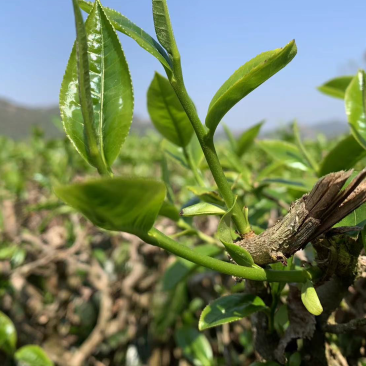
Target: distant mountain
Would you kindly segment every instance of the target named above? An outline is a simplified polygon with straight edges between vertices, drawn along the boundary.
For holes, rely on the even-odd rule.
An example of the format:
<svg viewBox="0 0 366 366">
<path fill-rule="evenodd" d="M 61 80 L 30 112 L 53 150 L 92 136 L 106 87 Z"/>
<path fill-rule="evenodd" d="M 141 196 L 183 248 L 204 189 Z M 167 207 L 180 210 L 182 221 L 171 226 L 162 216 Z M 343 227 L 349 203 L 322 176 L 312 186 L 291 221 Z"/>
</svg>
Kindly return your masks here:
<svg viewBox="0 0 366 366">
<path fill-rule="evenodd" d="M 47 137 L 62 137 L 64 134 L 61 125 L 58 105 L 47 108 L 33 108 L 20 105 L 0 98 L 0 135 L 4 135 L 16 139 L 20 139 L 29 136 L 33 128 L 37 126 L 42 129 Z M 302 138 L 314 139 L 319 133 L 324 135 L 329 138 L 332 138 L 348 132 L 349 128 L 346 122 L 342 121 L 329 121 L 311 125 L 300 125 Z M 152 123 L 147 120 L 143 120 L 138 117 L 134 117 L 131 130 L 142 135 L 148 130 L 153 129 Z M 281 130 L 285 132 L 291 132 L 290 126 L 274 130 L 264 131 L 260 137 L 269 138 L 275 138 Z M 222 131 L 218 131 L 217 136 L 218 139 L 226 137 Z"/>
<path fill-rule="evenodd" d="M 47 136 L 54 137 L 61 135 L 61 132 L 52 121 L 59 119 L 59 110 L 57 106 L 48 108 L 32 108 L 19 105 L 11 102 L 4 99 L 0 99 L 0 135 L 3 135 L 17 139 L 29 136 L 33 127 L 38 126 L 44 131 Z"/>
<path fill-rule="evenodd" d="M 24 138 L 30 135 L 33 128 L 37 126 L 42 129 L 47 137 L 60 137 L 65 136 L 61 126 L 59 110 L 58 106 L 54 106 L 47 108 L 33 108 L 20 105 L 0 98 L 0 135 L 4 135 L 16 139 Z M 135 116 L 131 129 L 131 130 L 142 134 L 153 127 L 150 121 L 143 120 Z"/>
</svg>

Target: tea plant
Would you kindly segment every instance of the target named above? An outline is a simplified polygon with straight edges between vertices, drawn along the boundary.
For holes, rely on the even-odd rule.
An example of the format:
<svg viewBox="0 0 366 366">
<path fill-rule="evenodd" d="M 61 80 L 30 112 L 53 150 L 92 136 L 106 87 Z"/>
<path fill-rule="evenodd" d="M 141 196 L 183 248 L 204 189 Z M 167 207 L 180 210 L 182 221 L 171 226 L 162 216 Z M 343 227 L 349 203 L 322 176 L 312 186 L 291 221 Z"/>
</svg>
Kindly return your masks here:
<svg viewBox="0 0 366 366">
<path fill-rule="evenodd" d="M 184 262 L 175 261 L 164 277 L 168 288 L 176 288 L 197 265 L 234 277 L 238 281 L 246 280 L 245 291 L 220 297 L 203 309 L 199 323 L 199 331 L 219 326 L 250 316 L 256 332 L 255 349 L 263 359 L 291 365 L 308 364 L 331 364 L 332 355 L 327 347 L 326 333 L 337 333 L 327 321 L 332 312 L 338 308 L 349 287 L 364 270 L 362 263 L 363 229 L 366 216 L 362 205 L 366 202 L 365 170 L 351 171 L 366 154 L 365 105 L 365 74 L 361 70 L 356 77 L 345 77 L 330 81 L 320 88 L 324 93 L 344 99 L 352 134 L 343 139 L 324 157 L 321 148 L 310 150 L 302 140 L 297 123 L 293 124 L 293 141 L 269 140 L 256 141 L 256 146 L 274 160 L 269 165 L 262 155 L 265 165 L 260 172 L 257 162 L 245 157 L 259 134 L 262 122 L 246 131 L 238 138 L 224 125 L 229 142 L 224 151 L 217 151 L 214 140 L 215 132 L 226 113 L 247 95 L 287 65 L 295 57 L 297 50 L 294 40 L 279 49 L 262 53 L 239 68 L 218 90 L 211 101 L 204 124 L 200 121 L 194 104 L 185 87 L 180 54 L 174 36 L 166 0 L 152 0 L 153 15 L 157 41 L 117 11 L 103 7 L 99 0 L 92 3 L 81 0 L 73 0 L 77 38 L 67 66 L 60 93 L 60 108 L 65 132 L 82 158 L 100 174 L 100 178 L 55 187 L 56 195 L 102 229 L 133 234 L 145 242 L 183 258 Z M 127 62 L 116 31 L 126 34 L 161 62 L 167 77 L 156 73 L 147 92 L 148 110 L 153 124 L 165 139 L 162 144 L 161 181 L 137 177 L 115 176 L 112 167 L 129 132 L 133 114 L 133 88 Z M 176 341 L 187 359 L 194 364 L 213 365 L 217 363 L 204 335 L 191 327 L 184 325 L 176 330 Z M 176 194 L 170 181 L 169 168 L 173 161 L 191 175 L 195 185 L 185 187 L 195 195 L 194 201 L 177 208 Z M 189 218 L 199 216 L 220 216 L 216 235 L 211 237 L 199 230 Z M 158 229 L 157 216 L 165 216 L 175 221 L 180 231 L 171 237 Z M 268 229 L 263 218 L 263 210 L 271 210 L 270 201 L 284 217 L 280 221 L 276 216 Z M 183 241 L 191 235 L 206 245 L 188 246 Z M 287 320 L 280 319 L 284 293 L 287 295 Z M 317 256 L 303 264 L 295 255 L 305 249 L 309 258 Z M 345 331 L 362 326 L 362 322 L 345 325 Z M 90 14 L 84 24 L 80 8 Z M 229 261 L 220 256 L 224 249 L 228 255 Z M 302 339 L 303 343 L 293 347 L 295 339 Z"/>
</svg>

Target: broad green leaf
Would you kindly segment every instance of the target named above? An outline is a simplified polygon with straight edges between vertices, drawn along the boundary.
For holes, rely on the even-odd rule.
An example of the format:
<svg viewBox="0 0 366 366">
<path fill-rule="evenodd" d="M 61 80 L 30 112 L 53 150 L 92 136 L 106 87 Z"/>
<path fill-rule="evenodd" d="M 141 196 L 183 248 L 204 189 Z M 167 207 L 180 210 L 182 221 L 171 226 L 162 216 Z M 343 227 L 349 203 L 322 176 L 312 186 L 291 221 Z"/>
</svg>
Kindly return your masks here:
<svg viewBox="0 0 366 366">
<path fill-rule="evenodd" d="M 249 252 L 243 248 L 233 243 L 232 234 L 232 230 L 231 219 L 233 207 L 234 207 L 238 198 L 235 198 L 234 204 L 224 215 L 221 219 L 218 228 L 218 238 L 222 243 L 225 247 L 225 248 L 228 253 L 237 264 L 250 267 L 254 265 L 254 261 Z"/>
<path fill-rule="evenodd" d="M 335 227 L 355 227 L 353 226 L 364 227 L 366 224 L 366 204 L 364 204 L 350 214 L 341 221 L 334 226 Z"/>
<path fill-rule="evenodd" d="M 17 338 L 17 333 L 14 325 L 10 318 L 2 312 L 0 312 L 0 349 L 8 354 L 13 354 L 16 348 Z"/>
<path fill-rule="evenodd" d="M 176 50 L 176 45 L 168 9 L 167 2 L 166 0 L 152 0 L 153 15 L 155 30 L 158 40 L 168 53 L 168 54 L 173 55 Z"/>
<path fill-rule="evenodd" d="M 213 327 L 239 320 L 252 314 L 258 311 L 264 310 L 266 306 L 262 299 L 257 296 L 249 294 L 243 294 L 239 293 L 219 298 L 206 307 L 201 314 L 199 322 L 199 330 L 204 330 Z"/>
<path fill-rule="evenodd" d="M 336 172 L 342 170 L 347 170 L 353 168 L 356 163 L 363 158 L 366 157 L 366 151 L 355 139 L 352 135 L 348 135 L 340 141 L 338 143 L 324 158 L 320 163 L 319 176 L 322 176 L 332 172 Z"/>
<path fill-rule="evenodd" d="M 93 103 L 93 118 L 99 150 L 107 166 L 111 166 L 117 156 L 130 128 L 133 112 L 133 92 L 131 79 L 127 63 L 117 35 L 99 2 L 97 0 L 85 24 L 89 57 L 89 67 L 91 91 Z M 65 129 L 67 134 L 81 155 L 90 163 L 88 148 L 85 143 L 84 122 L 81 111 L 78 90 L 79 83 L 77 74 L 76 49 L 75 46 L 70 57 L 63 81 L 60 94 L 60 109 Z"/>
<path fill-rule="evenodd" d="M 297 122 L 295 121 L 293 128 L 296 144 L 301 153 L 303 157 L 307 162 L 310 167 L 315 171 L 313 172 L 318 172 L 319 167 L 310 154 L 306 149 L 301 139 L 300 132 Z"/>
<path fill-rule="evenodd" d="M 213 133 L 216 129 L 219 123 L 226 113 L 236 104 L 247 95 L 287 65 L 295 56 L 297 52 L 295 41 L 291 41 L 289 44 L 282 48 L 260 54 L 245 64 L 234 73 L 221 87 L 217 92 L 211 101 L 206 119 L 206 125 Z"/>
<path fill-rule="evenodd" d="M 152 121 L 157 130 L 168 140 L 178 146 L 183 147 L 188 145 L 193 135 L 194 131 L 192 126 L 180 102 L 168 80 L 157 72 L 153 79 L 148 90 L 147 97 L 147 107 Z"/>
<path fill-rule="evenodd" d="M 156 181 L 137 178 L 104 178 L 106 179 L 91 180 L 86 182 L 63 186 L 56 187 L 55 192 L 58 197 L 66 203 L 84 215 L 95 225 L 107 230 L 128 232 L 134 234 L 145 233 L 149 231 L 154 223 L 165 198 L 166 193 L 166 189 L 163 183 Z"/>
<path fill-rule="evenodd" d="M 205 335 L 199 332 L 195 328 L 188 326 L 183 326 L 176 331 L 175 336 L 176 341 L 178 346 L 182 349 L 183 355 L 195 366 L 210 366 L 214 364 L 213 355 L 212 349 L 210 344 Z"/>
<path fill-rule="evenodd" d="M 202 200 L 208 203 L 211 203 L 221 205 L 223 204 L 223 201 L 221 197 L 217 192 L 216 190 L 212 189 L 194 186 L 187 186 L 186 188 L 189 190 Z"/>
<path fill-rule="evenodd" d="M 223 128 L 228 139 L 231 147 L 232 151 L 237 151 L 237 143 L 236 139 L 235 139 L 233 134 L 229 127 L 224 123 L 223 124 Z"/>
<path fill-rule="evenodd" d="M 238 156 L 241 156 L 252 146 L 255 139 L 257 137 L 264 122 L 265 121 L 262 121 L 244 132 L 239 138 L 237 142 L 237 147 L 236 152 Z"/>
<path fill-rule="evenodd" d="M 194 263 L 187 260 L 181 258 L 177 258 L 175 262 L 170 265 L 165 272 L 162 280 L 163 284 L 163 289 L 166 291 L 170 290 L 176 287 L 179 282 L 185 280 L 189 274 L 199 267 L 199 266 Z M 195 251 L 195 252 L 204 255 L 212 257 L 216 256 L 222 253 L 222 249 L 216 246 L 210 244 L 206 244 L 191 248 Z"/>
<path fill-rule="evenodd" d="M 121 32 L 134 40 L 145 50 L 155 57 L 160 61 L 162 65 L 172 71 L 171 61 L 169 57 L 159 43 L 154 39 L 147 33 L 142 29 L 133 23 L 127 18 L 118 12 L 110 8 L 104 7 L 105 12 L 115 29 Z M 93 8 L 93 3 L 81 0 L 79 0 L 79 5 L 85 12 L 90 13 Z"/>
<path fill-rule="evenodd" d="M 169 218 L 174 221 L 178 221 L 180 217 L 178 209 L 171 203 L 167 201 L 164 201 L 160 209 L 159 214 L 161 216 L 163 216 Z"/>
<path fill-rule="evenodd" d="M 226 211 L 223 207 L 212 204 L 210 204 L 206 202 L 202 202 L 192 206 L 186 207 L 181 210 L 180 215 L 186 217 L 196 216 L 217 215 L 221 216 L 221 215 L 225 214 Z"/>
<path fill-rule="evenodd" d="M 353 78 L 353 76 L 345 76 L 341 77 L 338 77 L 330 80 L 324 84 L 318 87 L 318 90 L 323 93 L 329 96 L 341 99 L 344 99 L 346 90 L 350 83 Z"/>
<path fill-rule="evenodd" d="M 305 171 L 309 169 L 307 163 L 304 159 L 296 145 L 285 141 L 275 140 L 261 140 L 257 141 L 257 145 L 261 148 L 270 156 L 274 159 L 279 161 L 292 168 L 293 168 Z"/>
<path fill-rule="evenodd" d="M 54 366 L 54 364 L 49 358 L 43 349 L 38 346 L 34 345 L 30 345 L 20 348 L 15 354 L 15 359 L 19 366 Z"/>
<path fill-rule="evenodd" d="M 317 316 L 321 314 L 323 311 L 323 309 L 318 297 L 318 296 L 312 282 L 308 279 L 306 282 L 302 284 L 301 291 L 301 299 L 304 305 L 308 311 L 312 314 Z"/>
<path fill-rule="evenodd" d="M 366 107 L 365 78 L 366 76 L 364 71 L 360 70 L 356 76 L 354 77 L 346 91 L 345 100 L 346 111 L 351 129 L 351 131 L 356 140 L 360 143 L 362 147 L 366 149 Z"/>
</svg>

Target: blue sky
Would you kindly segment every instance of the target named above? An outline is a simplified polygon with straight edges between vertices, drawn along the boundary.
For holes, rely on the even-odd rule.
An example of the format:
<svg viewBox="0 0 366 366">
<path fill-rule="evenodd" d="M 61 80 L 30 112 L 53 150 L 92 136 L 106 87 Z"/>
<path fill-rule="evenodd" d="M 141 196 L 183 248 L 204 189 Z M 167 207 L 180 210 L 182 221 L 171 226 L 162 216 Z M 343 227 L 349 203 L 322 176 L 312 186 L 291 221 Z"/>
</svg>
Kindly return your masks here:
<svg viewBox="0 0 366 366">
<path fill-rule="evenodd" d="M 332 77 L 356 72 L 357 67 L 365 67 L 363 58 L 366 48 L 366 29 L 365 24 L 366 0 L 317 0 L 297 1 L 281 0 L 277 1 L 217 0 L 169 0 L 169 6 L 176 37 L 182 57 L 183 67 L 188 90 L 196 104 L 201 118 L 205 117 L 210 100 L 220 86 L 236 69 L 259 53 L 280 47 L 295 39 L 298 47 L 298 54 L 290 64 L 233 108 L 224 119 L 233 128 L 245 128 L 265 118 L 269 127 L 278 126 L 296 117 L 300 123 L 315 123 L 332 119 L 345 120 L 343 101 L 333 100 L 317 92 L 316 87 Z M 59 90 L 64 71 L 75 36 L 71 0 L 14 0 L 2 2 L 0 15 L 0 43 L 1 47 L 0 68 L 0 95 L 13 101 L 31 106 L 48 106 L 57 103 Z M 121 41 L 130 66 L 134 86 L 136 102 L 135 114 L 147 119 L 146 92 L 155 70 L 164 72 L 157 61 L 126 36 L 121 35 Z M 150 34 L 154 35 L 151 7 L 151 0 L 102 0 L 103 5 L 111 7 L 124 14 Z"/>
</svg>

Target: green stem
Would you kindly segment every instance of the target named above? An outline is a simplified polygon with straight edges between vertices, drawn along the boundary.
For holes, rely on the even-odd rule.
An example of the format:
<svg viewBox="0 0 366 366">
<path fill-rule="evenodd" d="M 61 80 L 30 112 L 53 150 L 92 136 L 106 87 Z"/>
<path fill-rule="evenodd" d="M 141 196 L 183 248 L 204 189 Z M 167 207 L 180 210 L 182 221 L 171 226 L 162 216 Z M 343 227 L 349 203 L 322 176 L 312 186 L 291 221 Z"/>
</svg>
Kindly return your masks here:
<svg viewBox="0 0 366 366">
<path fill-rule="evenodd" d="M 320 275 L 314 267 L 314 271 L 298 270 L 284 271 L 266 270 L 259 268 L 245 267 L 229 263 L 207 256 L 200 254 L 168 237 L 153 227 L 149 233 L 141 234 L 139 237 L 147 243 L 157 246 L 171 253 L 181 257 L 199 265 L 206 267 L 224 274 L 256 281 L 281 282 L 291 282 L 304 283 L 309 277 L 314 279 Z"/>
<path fill-rule="evenodd" d="M 189 118 L 197 136 L 210 169 L 220 192 L 228 208 L 233 206 L 235 197 L 227 180 L 218 158 L 213 141 L 213 134 L 207 133 L 199 118 L 195 107 L 187 92 L 183 78 L 180 58 L 179 54 L 175 57 L 173 57 L 174 75 L 169 75 L 171 84 L 183 107 Z M 233 220 L 238 230 L 242 235 L 247 233 L 251 230 L 249 223 L 238 204 L 236 204 L 233 210 Z"/>
</svg>

